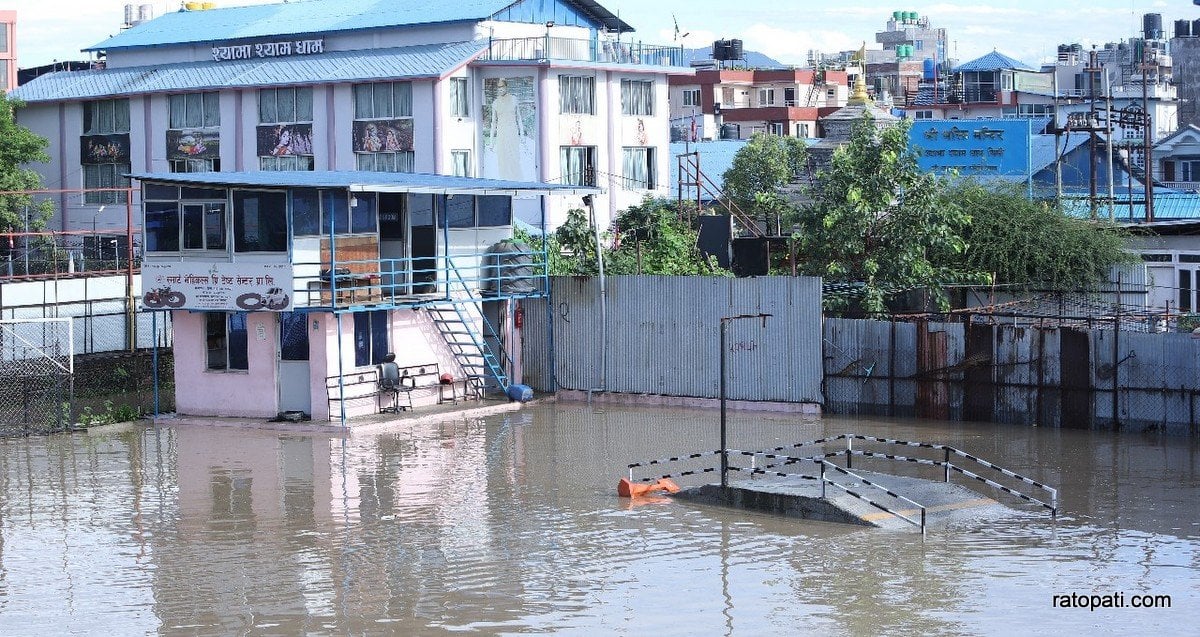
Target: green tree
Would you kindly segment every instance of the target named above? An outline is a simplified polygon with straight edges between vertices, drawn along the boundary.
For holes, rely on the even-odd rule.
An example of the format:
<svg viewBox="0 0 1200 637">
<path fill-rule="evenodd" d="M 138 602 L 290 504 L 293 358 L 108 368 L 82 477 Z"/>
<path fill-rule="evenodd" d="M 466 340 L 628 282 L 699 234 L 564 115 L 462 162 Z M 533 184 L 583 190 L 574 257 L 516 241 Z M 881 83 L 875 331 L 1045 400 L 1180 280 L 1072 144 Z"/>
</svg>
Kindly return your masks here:
<svg viewBox="0 0 1200 637">
<path fill-rule="evenodd" d="M 0 192 L 35 190 L 42 188 L 40 174 L 24 166 L 34 162 L 48 162 L 50 158 L 46 152 L 48 141 L 17 124 L 14 113 L 24 104 L 0 93 Z M 0 194 L 0 232 L 19 232 L 25 230 L 27 215 L 30 230 L 42 229 L 54 210 L 52 202 L 48 200 L 36 201 L 32 196 L 23 194 Z"/>
<path fill-rule="evenodd" d="M 613 274 L 704 275 L 725 273 L 713 261 L 704 259 L 698 247 L 698 232 L 682 218 L 675 206 L 669 200 L 648 198 L 639 205 L 632 206 L 620 213 L 614 223 L 612 247 L 606 251 L 606 271 Z"/>
<path fill-rule="evenodd" d="M 1055 289 L 1076 289 L 1087 288 L 1104 279 L 1112 265 L 1130 262 L 1133 257 L 1123 248 L 1127 233 L 1112 224 L 1072 217 L 1046 202 L 1029 200 L 1022 188 L 989 183 L 985 185 L 972 181 L 961 181 L 947 191 L 947 199 L 955 201 L 971 213 L 972 222 L 965 235 L 968 246 L 960 261 L 962 269 L 987 273 L 995 277 L 995 283 Z"/>
<path fill-rule="evenodd" d="M 877 128 L 869 114 L 853 126 L 849 144 L 835 151 L 829 168 L 818 174 L 810 193 L 812 202 L 801 209 L 797 239 L 799 245 L 798 270 L 804 274 L 824 277 L 826 281 L 852 283 L 862 286 L 857 308 L 872 314 L 885 311 L 890 293 L 920 288 L 927 288 L 940 308 L 950 305 L 942 285 L 978 279 L 978 275 L 962 268 L 961 256 L 967 246 L 963 236 L 971 217 L 962 206 L 943 196 L 946 182 L 934 175 L 920 170 L 915 154 L 909 146 L 907 122 Z M 831 309 L 844 309 L 849 303 L 833 298 L 826 300 Z"/>
<path fill-rule="evenodd" d="M 803 141 L 797 138 L 756 133 L 735 155 L 732 165 L 723 175 L 725 196 L 740 209 L 754 219 L 766 220 L 774 232 L 780 232 L 782 227 L 790 227 L 794 221 L 795 211 L 779 193 L 780 189 L 790 183 L 804 169 L 807 158 L 807 150 Z"/>
</svg>

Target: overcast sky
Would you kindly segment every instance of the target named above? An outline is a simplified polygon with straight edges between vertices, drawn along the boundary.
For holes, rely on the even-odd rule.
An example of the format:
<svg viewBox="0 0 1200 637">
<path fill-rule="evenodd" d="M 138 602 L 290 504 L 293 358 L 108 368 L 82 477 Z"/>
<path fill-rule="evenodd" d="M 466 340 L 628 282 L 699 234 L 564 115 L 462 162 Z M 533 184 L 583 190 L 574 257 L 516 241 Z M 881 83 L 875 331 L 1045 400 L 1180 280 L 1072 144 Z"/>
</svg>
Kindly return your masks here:
<svg viewBox="0 0 1200 637">
<path fill-rule="evenodd" d="M 1137 35 L 1144 13 L 1162 13 L 1164 30 L 1172 31 L 1175 19 L 1200 19 L 1200 9 L 1187 0 L 987 0 L 926 2 L 863 0 L 670 0 L 601 0 L 601 4 L 638 30 L 632 37 L 653 44 L 671 44 L 675 41 L 674 21 L 678 22 L 686 47 L 708 47 L 715 38 L 741 38 L 747 50 L 759 51 L 788 64 L 804 64 L 810 48 L 828 53 L 859 48 L 864 40 L 869 48 L 880 48 L 873 35 L 883 29 L 893 10 L 915 11 L 930 18 L 931 26 L 948 29 L 951 55 L 964 62 L 995 49 L 1033 65 L 1053 57 L 1059 43 L 1103 44 Z M 124 0 L 14 0 L 18 14 L 17 39 L 18 67 L 38 66 L 56 60 L 87 59 L 79 50 L 93 45 L 118 32 L 124 16 Z M 142 2 L 153 6 L 155 15 L 179 9 L 180 2 Z M 218 7 L 268 3 L 264 0 L 228 0 L 216 3 Z M 11 0 L 0 7 L 11 8 Z M 417 2 L 425 0 L 387 0 Z"/>
</svg>

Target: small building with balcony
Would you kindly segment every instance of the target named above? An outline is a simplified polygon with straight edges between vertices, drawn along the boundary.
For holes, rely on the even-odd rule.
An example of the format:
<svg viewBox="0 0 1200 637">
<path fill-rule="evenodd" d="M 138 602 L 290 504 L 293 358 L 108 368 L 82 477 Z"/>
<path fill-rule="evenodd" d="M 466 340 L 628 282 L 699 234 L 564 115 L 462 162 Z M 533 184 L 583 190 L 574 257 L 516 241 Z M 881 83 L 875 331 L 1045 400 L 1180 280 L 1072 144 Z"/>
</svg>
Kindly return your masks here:
<svg viewBox="0 0 1200 637">
<path fill-rule="evenodd" d="M 597 194 L 595 188 L 435 175 L 369 171 L 247 171 L 243 172 L 133 173 L 141 187 L 145 254 L 142 266 L 142 306 L 171 311 L 177 413 L 189 415 L 269 418 L 288 413 L 341 422 L 357 416 L 504 391 L 521 379 L 520 343 L 524 300 L 548 294 L 547 256 L 513 240 L 515 209 L 525 205 L 544 219 L 549 201 Z M 393 363 L 400 387 L 385 387 L 382 364 Z"/>
<path fill-rule="evenodd" d="M 811 138 L 819 136 L 818 123 L 820 117 L 846 105 L 849 94 L 849 79 L 846 71 L 817 69 L 714 69 L 696 71 L 694 76 L 670 76 L 670 122 L 678 140 L 694 136 L 696 140 L 747 139 L 755 133 Z"/>
</svg>

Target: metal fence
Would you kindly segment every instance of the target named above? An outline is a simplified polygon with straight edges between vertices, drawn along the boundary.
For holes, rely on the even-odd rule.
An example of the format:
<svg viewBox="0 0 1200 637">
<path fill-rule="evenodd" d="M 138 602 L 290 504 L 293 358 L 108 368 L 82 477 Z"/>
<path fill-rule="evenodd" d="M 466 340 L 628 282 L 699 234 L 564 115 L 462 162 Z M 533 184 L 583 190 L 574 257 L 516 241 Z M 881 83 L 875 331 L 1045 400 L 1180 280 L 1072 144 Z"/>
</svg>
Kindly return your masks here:
<svg viewBox="0 0 1200 637">
<path fill-rule="evenodd" d="M 1028 424 L 1068 428 L 1157 431 L 1175 435 L 1197 435 L 1200 404 L 1200 340 L 1187 333 L 1139 333 L 1115 330 L 999 324 L 992 322 L 914 322 L 826 319 L 824 329 L 825 409 L 831 413 L 908 416 L 942 419 Z"/>
<path fill-rule="evenodd" d="M 750 401 L 821 402 L 821 279 L 809 277 L 771 277 L 741 278 L 645 275 L 608 277 L 603 297 L 596 277 L 552 277 L 550 309 L 543 300 L 524 300 L 524 381 L 539 390 L 569 389 L 706 398 L 718 398 L 722 353 L 719 346 L 719 322 L 724 317 L 745 314 L 771 314 L 764 325 L 760 320 L 731 322 L 728 327 L 726 357 L 729 399 Z"/>
<path fill-rule="evenodd" d="M 51 319 L 0 320 L 0 436 L 24 435 L 65 431 L 79 424 L 101 424 L 132 419 L 155 411 L 171 411 L 174 405 L 173 364 L 170 312 L 137 312 L 134 317 L 136 348 L 127 348 L 129 318 L 122 308 L 115 312 Z M 160 386 L 155 391 L 154 376 L 157 367 Z"/>
</svg>

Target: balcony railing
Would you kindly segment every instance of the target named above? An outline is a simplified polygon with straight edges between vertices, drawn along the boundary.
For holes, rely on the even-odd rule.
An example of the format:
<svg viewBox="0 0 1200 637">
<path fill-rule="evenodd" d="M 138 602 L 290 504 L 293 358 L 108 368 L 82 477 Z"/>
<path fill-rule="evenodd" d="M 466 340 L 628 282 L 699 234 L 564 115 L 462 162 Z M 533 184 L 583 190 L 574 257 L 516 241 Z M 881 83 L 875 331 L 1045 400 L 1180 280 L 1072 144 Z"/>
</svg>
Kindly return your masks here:
<svg viewBox="0 0 1200 637">
<path fill-rule="evenodd" d="M 1167 188 L 1194 193 L 1200 192 L 1200 182 L 1190 181 L 1161 181 L 1161 185 Z"/>
<path fill-rule="evenodd" d="M 465 287 L 474 299 L 542 296 L 546 290 L 548 272 L 544 255 L 540 252 L 505 252 L 422 257 L 392 258 L 353 261 L 338 260 L 332 269 L 328 263 L 294 263 L 294 305 L 298 307 L 344 309 L 353 306 L 409 307 L 460 296 L 450 290 L 449 283 L 453 282 L 460 290 Z"/>
<path fill-rule="evenodd" d="M 543 36 L 511 39 L 494 39 L 490 41 L 488 50 L 481 56 L 480 60 L 505 61 L 559 60 L 688 67 L 682 47 L 644 44 L 639 42 L 616 42 Z"/>
</svg>

